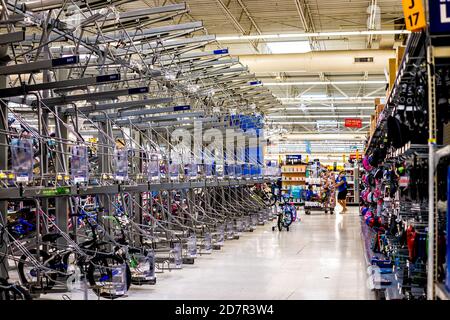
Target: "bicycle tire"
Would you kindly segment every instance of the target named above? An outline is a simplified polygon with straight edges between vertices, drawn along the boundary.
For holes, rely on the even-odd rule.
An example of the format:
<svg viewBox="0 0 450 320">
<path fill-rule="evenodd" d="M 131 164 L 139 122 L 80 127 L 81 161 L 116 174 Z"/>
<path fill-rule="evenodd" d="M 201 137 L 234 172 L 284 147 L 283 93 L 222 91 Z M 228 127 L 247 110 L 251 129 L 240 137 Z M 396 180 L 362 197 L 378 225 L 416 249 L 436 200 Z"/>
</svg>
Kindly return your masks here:
<svg viewBox="0 0 450 320">
<path fill-rule="evenodd" d="M 33 300 L 33 299 L 28 290 L 27 290 L 21 286 L 16 284 L 12 284 L 8 283 L 5 279 L 0 279 L 0 285 L 9 288 L 1 288 L 0 291 L 0 301 L 14 301 L 21 300 L 28 301 Z"/>
<path fill-rule="evenodd" d="M 286 219 L 283 219 L 283 225 L 286 229 L 287 228 L 292 224 L 293 220 L 293 214 L 291 210 L 289 210 L 290 219 L 287 222 Z M 283 212 L 283 215 L 286 215 L 286 212 Z"/>
<path fill-rule="evenodd" d="M 279 214 L 278 217 L 277 226 L 279 231 L 282 231 L 283 227 L 283 223 L 282 214 Z"/>
<path fill-rule="evenodd" d="M 113 300 L 119 298 L 124 295 L 120 294 L 110 294 L 102 292 L 98 285 L 99 279 L 96 279 L 95 272 L 99 265 L 105 268 L 110 268 L 115 263 L 108 263 L 108 260 L 112 260 L 109 262 L 115 262 L 116 265 L 121 264 L 125 264 L 126 272 L 126 290 L 128 291 L 131 285 L 131 271 L 128 264 L 123 259 L 115 255 L 111 255 L 107 256 L 103 255 L 101 256 L 97 256 L 92 259 L 87 271 L 87 277 L 88 281 L 94 292 L 97 296 Z M 107 276 L 112 278 L 112 274 L 108 272 Z"/>
<path fill-rule="evenodd" d="M 26 263 L 28 257 L 26 255 L 22 255 L 19 262 L 17 267 L 21 284 L 27 287 L 31 284 L 30 283 L 26 277 L 24 267 L 25 269 L 25 261 Z M 42 289 L 48 290 L 52 289 L 55 284 L 56 278 L 57 278 L 57 274 L 52 274 L 48 275 L 44 275 L 44 278 L 48 280 L 47 281 L 42 282 L 47 284 Z M 40 255 L 43 261 L 49 260 L 50 256 L 46 251 L 42 250 L 40 250 Z M 37 255 L 37 251 L 36 249 L 32 249 L 28 252 L 35 256 Z"/>
</svg>

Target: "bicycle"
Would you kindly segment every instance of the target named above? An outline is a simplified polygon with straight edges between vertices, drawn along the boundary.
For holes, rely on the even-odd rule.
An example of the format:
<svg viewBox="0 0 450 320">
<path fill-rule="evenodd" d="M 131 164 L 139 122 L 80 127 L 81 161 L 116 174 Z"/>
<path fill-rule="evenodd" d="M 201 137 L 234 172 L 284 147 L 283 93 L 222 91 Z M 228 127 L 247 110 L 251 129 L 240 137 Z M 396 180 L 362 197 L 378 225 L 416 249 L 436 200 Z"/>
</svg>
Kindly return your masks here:
<svg viewBox="0 0 450 320">
<path fill-rule="evenodd" d="M 42 236 L 42 241 L 45 246 L 49 248 L 47 251 L 42 249 L 32 249 L 28 252 L 24 252 L 19 261 L 18 266 L 19 277 L 22 284 L 33 289 L 36 283 L 45 291 L 50 290 L 58 283 L 67 283 L 68 279 L 72 276 L 73 272 L 69 272 L 70 266 L 77 266 L 95 294 L 101 297 L 111 299 L 115 299 L 124 295 L 131 285 L 131 272 L 129 267 L 125 260 L 121 257 L 119 252 L 110 252 L 102 251 L 102 247 L 110 243 L 98 240 L 97 227 L 85 212 L 79 214 L 71 214 L 70 217 L 82 217 L 91 230 L 92 238 L 77 245 L 75 243 L 63 249 L 58 249 L 56 243 L 63 235 L 59 233 L 53 233 Z M 120 272 L 120 267 L 124 267 L 125 279 L 125 286 L 126 290 L 120 289 L 116 290 L 113 280 Z"/>
<path fill-rule="evenodd" d="M 6 279 L 0 278 L 0 301 L 24 300 L 33 300 L 32 297 L 28 291 L 24 288 L 18 284 L 13 284 L 8 282 Z"/>
<path fill-rule="evenodd" d="M 289 198 L 285 196 L 284 198 L 283 196 L 284 203 L 280 203 L 281 211 L 278 212 L 277 217 L 277 225 L 272 227 L 272 231 L 275 231 L 276 226 L 280 232 L 281 231 L 282 231 L 284 227 L 288 232 L 290 226 L 296 218 L 296 211 L 294 206 L 293 206 L 288 202 Z"/>
<path fill-rule="evenodd" d="M 0 301 L 24 300 L 32 300 L 32 297 L 27 289 L 18 284 L 8 282 L 8 280 L 4 278 L 0 278 Z M 7 236 L 9 234 L 6 230 L 2 223 L 0 223 L 0 247 L 3 247 L 4 243 L 3 244 L 4 239 L 5 231 Z M 0 264 L 4 264 L 4 260 L 8 257 L 0 252 L 1 257 L 0 258 Z"/>
</svg>

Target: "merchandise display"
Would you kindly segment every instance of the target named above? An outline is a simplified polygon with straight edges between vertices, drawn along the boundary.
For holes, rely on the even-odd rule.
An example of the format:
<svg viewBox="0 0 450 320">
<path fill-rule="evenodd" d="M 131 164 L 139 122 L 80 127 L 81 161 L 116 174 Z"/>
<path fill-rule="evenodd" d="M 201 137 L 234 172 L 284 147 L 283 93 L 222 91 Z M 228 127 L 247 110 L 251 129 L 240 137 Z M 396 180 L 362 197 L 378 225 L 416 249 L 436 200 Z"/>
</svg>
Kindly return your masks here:
<svg viewBox="0 0 450 320">
<path fill-rule="evenodd" d="M 448 67 L 448 60 L 445 56 L 435 55 L 428 50 L 438 43 L 423 31 L 410 36 L 405 50 L 406 54 L 400 65 L 396 80 L 385 105 L 378 116 L 377 126 L 368 142 L 366 153 L 362 162 L 365 171 L 362 177 L 363 191 L 361 191 L 361 215 L 364 223 L 363 228 L 367 258 L 371 265 L 376 265 L 381 268 L 372 272 L 378 272 L 378 277 L 374 277 L 373 287 L 387 299 L 407 299 L 446 298 L 445 290 L 441 290 L 442 281 L 445 277 L 446 253 L 446 209 L 438 204 L 443 201 L 447 202 L 445 168 L 448 168 L 448 146 L 443 146 L 443 124 L 448 121 L 447 113 L 449 108 L 447 96 L 448 90 L 445 78 L 445 71 Z M 426 63 L 431 61 L 436 69 L 435 75 Z M 374 281 L 380 277 L 383 281 Z"/>
<path fill-rule="evenodd" d="M 107 1 L 1 0 L 0 5 L 0 301 L 93 300 L 117 304 L 136 299 L 161 305 L 140 308 L 148 312 L 164 310 L 166 300 L 177 300 L 161 318 L 231 316 L 280 315 L 276 300 L 450 300 L 450 144 L 450 1 L 422 1 L 228 0 L 111 0 Z M 254 304 L 183 304 L 183 300 L 262 300 Z"/>
</svg>

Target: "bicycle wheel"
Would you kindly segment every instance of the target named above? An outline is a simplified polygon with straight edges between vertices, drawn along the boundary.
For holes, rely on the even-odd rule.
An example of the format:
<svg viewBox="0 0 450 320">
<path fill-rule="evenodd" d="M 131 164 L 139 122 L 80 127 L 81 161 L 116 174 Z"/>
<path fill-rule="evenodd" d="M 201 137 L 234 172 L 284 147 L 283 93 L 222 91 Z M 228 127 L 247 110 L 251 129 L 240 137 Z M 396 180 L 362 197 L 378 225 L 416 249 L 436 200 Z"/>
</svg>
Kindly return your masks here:
<svg viewBox="0 0 450 320">
<path fill-rule="evenodd" d="M 128 264 L 120 257 L 113 255 L 107 256 L 95 256 L 90 262 L 87 273 L 87 278 L 93 290 L 98 296 L 110 299 L 115 299 L 123 296 L 126 292 L 121 292 L 117 293 L 114 286 L 113 279 L 114 275 L 113 268 L 125 264 L 125 282 L 126 291 L 128 291 L 131 284 L 131 271 Z"/>
<path fill-rule="evenodd" d="M 283 231 L 282 230 L 284 226 L 283 219 L 282 215 L 283 217 L 283 214 L 278 214 L 278 218 L 277 225 L 279 231 Z"/>
<path fill-rule="evenodd" d="M 291 210 L 288 210 L 283 213 L 283 225 L 286 229 L 287 228 L 292 224 L 293 220 L 293 214 Z"/>
<path fill-rule="evenodd" d="M 34 283 L 42 284 L 42 289 L 50 290 L 54 286 L 57 277 L 57 273 L 47 274 L 43 272 L 42 273 L 43 282 L 38 279 L 38 275 L 39 267 L 35 267 L 30 256 L 26 254 L 22 255 L 18 264 L 18 271 L 21 284 L 27 287 Z M 40 258 L 38 258 L 37 251 L 36 249 L 31 249 L 29 252 L 34 259 L 44 265 L 42 266 L 49 267 L 44 262 L 50 259 L 50 255 L 46 252 L 40 249 Z"/>
<path fill-rule="evenodd" d="M 5 301 L 26 300 L 32 300 L 32 298 L 30 294 L 26 289 L 19 285 L 13 284 L 8 283 L 5 279 L 0 279 L 0 301 Z"/>
</svg>

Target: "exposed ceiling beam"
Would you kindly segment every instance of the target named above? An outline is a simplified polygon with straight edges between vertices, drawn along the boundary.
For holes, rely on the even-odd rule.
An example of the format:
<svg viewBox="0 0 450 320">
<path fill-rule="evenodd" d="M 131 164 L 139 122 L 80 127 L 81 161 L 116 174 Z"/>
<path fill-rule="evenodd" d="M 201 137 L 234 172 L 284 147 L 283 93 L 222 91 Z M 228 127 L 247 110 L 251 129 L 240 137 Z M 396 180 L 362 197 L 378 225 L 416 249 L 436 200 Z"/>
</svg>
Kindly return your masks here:
<svg viewBox="0 0 450 320">
<path fill-rule="evenodd" d="M 262 33 L 259 27 L 256 23 L 249 11 L 248 9 L 242 1 L 243 0 L 237 0 L 238 3 L 242 9 L 245 13 L 247 17 L 248 18 L 255 29 L 257 33 L 261 35 Z"/>
<path fill-rule="evenodd" d="M 305 125 L 313 126 L 317 126 L 317 121 L 280 121 L 274 122 L 276 121 L 270 121 L 275 125 L 300 125 L 307 126 Z M 344 126 L 344 121 L 339 121 L 335 124 Z M 367 121 L 363 121 L 362 124 L 368 124 L 371 122 Z M 324 128 L 326 128 L 325 126 Z"/>
<path fill-rule="evenodd" d="M 376 35 L 397 35 L 408 34 L 411 32 L 407 30 L 363 30 L 361 31 L 335 31 L 331 32 L 291 33 L 271 34 L 253 35 L 249 35 L 217 36 L 216 40 L 220 41 L 245 40 L 262 40 L 299 39 L 311 38 L 326 37 L 346 37 Z"/>
<path fill-rule="evenodd" d="M 332 109 L 332 107 L 330 106 L 321 106 L 317 107 L 305 106 L 303 109 L 298 106 L 294 107 L 281 107 L 273 108 L 270 110 L 271 112 L 284 111 L 327 111 Z M 357 111 L 370 110 L 374 110 L 374 106 L 338 106 L 334 106 L 335 111 L 339 112 L 340 111 Z"/>
<path fill-rule="evenodd" d="M 277 98 L 282 102 L 288 104 L 296 103 L 315 104 L 328 104 L 332 103 L 339 104 L 374 104 L 374 100 L 378 98 L 382 98 L 383 97 L 374 96 L 370 97 L 339 97 L 317 98 L 318 99 L 310 98 Z"/>
<path fill-rule="evenodd" d="M 312 33 L 316 32 L 316 29 L 310 12 L 308 8 L 306 0 L 294 0 L 297 10 L 298 13 L 305 32 L 312 32 Z M 312 37 L 308 38 L 311 50 L 320 50 L 321 48 L 320 43 L 318 42 L 316 37 Z"/>
<path fill-rule="evenodd" d="M 240 23 L 233 15 L 226 5 L 224 4 L 222 0 L 216 0 L 216 1 L 222 9 L 233 24 L 237 29 L 244 36 L 248 34 L 247 32 Z M 257 43 L 253 40 L 249 39 L 249 42 L 255 50 L 257 52 L 259 52 Z"/>
<path fill-rule="evenodd" d="M 378 84 L 387 84 L 386 80 L 360 80 L 338 81 L 332 81 L 328 80 L 326 81 L 299 81 L 277 82 L 263 82 L 262 84 L 265 86 L 296 86 L 319 85 L 360 85 L 365 84 L 363 85 Z"/>
<path fill-rule="evenodd" d="M 335 119 L 354 118 L 369 118 L 372 116 L 368 115 L 357 115 L 353 114 L 347 115 L 343 115 L 323 114 L 310 114 L 306 115 L 267 115 L 267 119 L 270 121 L 277 121 L 277 119 L 283 120 L 288 119 Z"/>
</svg>

